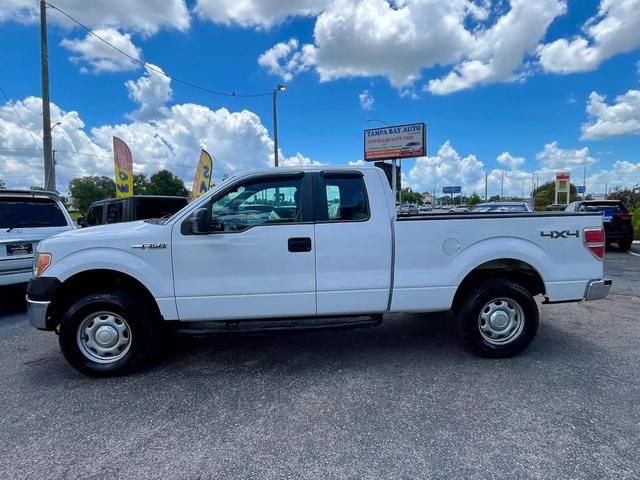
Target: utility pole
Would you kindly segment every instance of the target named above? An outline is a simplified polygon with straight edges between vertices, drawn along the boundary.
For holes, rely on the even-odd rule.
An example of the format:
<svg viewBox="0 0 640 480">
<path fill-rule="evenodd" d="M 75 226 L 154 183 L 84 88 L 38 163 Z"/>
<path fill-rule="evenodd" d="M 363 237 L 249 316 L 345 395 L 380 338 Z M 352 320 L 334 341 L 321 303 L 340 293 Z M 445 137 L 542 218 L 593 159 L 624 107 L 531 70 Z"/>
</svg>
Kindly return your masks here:
<svg viewBox="0 0 640 480">
<path fill-rule="evenodd" d="M 487 202 L 488 194 L 488 174 L 486 170 L 485 171 L 485 188 L 484 201 Z"/>
<path fill-rule="evenodd" d="M 504 170 L 501 170 L 501 193 L 500 200 L 503 200 L 504 196 Z"/>
<path fill-rule="evenodd" d="M 280 84 L 272 91 L 273 101 L 273 112 L 274 134 L 274 166 L 278 168 L 279 164 L 278 137 L 277 120 L 277 96 L 278 92 L 284 92 L 288 88 L 284 85 Z"/>
<path fill-rule="evenodd" d="M 55 167 L 53 163 L 50 108 L 48 61 L 47 23 L 46 22 L 46 1 L 40 0 L 41 53 L 42 89 L 43 134 L 44 160 L 44 171 L 45 183 L 44 188 L 48 191 L 56 191 Z"/>
<path fill-rule="evenodd" d="M 583 166 L 583 186 L 584 190 L 583 195 L 583 199 L 586 198 L 586 162 Z"/>
</svg>

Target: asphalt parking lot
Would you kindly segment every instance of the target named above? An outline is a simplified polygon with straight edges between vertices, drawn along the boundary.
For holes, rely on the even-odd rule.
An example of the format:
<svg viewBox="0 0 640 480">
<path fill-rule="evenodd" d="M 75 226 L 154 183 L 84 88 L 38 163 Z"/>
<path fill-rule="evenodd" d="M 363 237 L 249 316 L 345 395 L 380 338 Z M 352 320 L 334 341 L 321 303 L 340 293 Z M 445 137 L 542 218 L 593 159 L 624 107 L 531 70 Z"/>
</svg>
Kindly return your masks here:
<svg viewBox="0 0 640 480">
<path fill-rule="evenodd" d="M 633 246 L 637 256 L 611 249 L 605 261 L 606 274 L 615 280 L 611 296 L 599 302 L 542 306 L 539 336 L 524 354 L 507 360 L 487 360 L 469 356 L 458 343 L 449 315 L 397 315 L 386 318 L 384 324 L 376 329 L 329 332 L 177 337 L 175 346 L 160 363 L 139 374 L 107 380 L 86 378 L 68 366 L 59 352 L 56 335 L 28 327 L 18 290 L 0 289 L 0 473 L 2 479 L 85 478 L 292 478 L 412 479 L 417 478 L 565 478 L 569 479 L 640 478 L 640 245 Z"/>
</svg>

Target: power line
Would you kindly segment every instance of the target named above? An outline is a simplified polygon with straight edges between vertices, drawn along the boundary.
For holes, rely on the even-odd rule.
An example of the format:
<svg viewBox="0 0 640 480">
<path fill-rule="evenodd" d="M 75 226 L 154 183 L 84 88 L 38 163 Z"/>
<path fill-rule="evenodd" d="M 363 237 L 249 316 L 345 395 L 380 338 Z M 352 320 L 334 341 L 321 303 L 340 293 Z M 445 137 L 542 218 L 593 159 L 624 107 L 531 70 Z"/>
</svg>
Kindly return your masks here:
<svg viewBox="0 0 640 480">
<path fill-rule="evenodd" d="M 6 99 L 7 103 L 11 108 L 19 120 L 25 130 L 27 131 L 38 148 L 40 152 L 44 153 L 43 149 L 37 141 L 33 133 L 21 116 L 15 108 L 14 104 L 11 103 L 11 101 L 4 90 L 0 86 L 0 91 Z"/>
<path fill-rule="evenodd" d="M 92 30 L 61 9 L 50 3 L 44 2 L 51 8 L 59 12 L 91 35 L 134 62 L 138 64 L 168 78 L 177 83 L 212 94 L 227 97 L 250 98 L 271 96 L 272 92 L 249 94 L 237 94 L 234 92 L 229 93 L 210 89 L 172 76 L 157 68 L 144 62 L 139 59 L 132 56 L 100 36 Z"/>
</svg>

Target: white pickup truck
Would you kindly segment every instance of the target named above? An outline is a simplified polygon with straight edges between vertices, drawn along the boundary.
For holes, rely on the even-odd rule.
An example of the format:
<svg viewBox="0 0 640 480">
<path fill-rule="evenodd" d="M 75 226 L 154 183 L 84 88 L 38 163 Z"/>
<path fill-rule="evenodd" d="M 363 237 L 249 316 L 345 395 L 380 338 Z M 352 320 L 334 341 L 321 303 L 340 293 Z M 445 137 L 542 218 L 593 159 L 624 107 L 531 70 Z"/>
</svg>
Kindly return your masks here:
<svg viewBox="0 0 640 480">
<path fill-rule="evenodd" d="M 383 171 L 376 168 L 342 168 L 270 169 L 236 175 L 167 219 L 102 226 L 60 234 L 38 244 L 33 276 L 28 287 L 29 320 L 36 329 L 58 331 L 61 350 L 73 367 L 89 375 L 104 376 L 131 372 L 151 357 L 160 334 L 167 325 L 216 330 L 373 325 L 386 313 L 453 311 L 460 323 L 463 341 L 473 353 L 501 358 L 521 352 L 534 338 L 538 325 L 538 294 L 548 303 L 590 300 L 606 297 L 612 282 L 603 277 L 604 235 L 601 215 L 563 213 L 439 214 L 397 217 L 393 196 Z"/>
</svg>

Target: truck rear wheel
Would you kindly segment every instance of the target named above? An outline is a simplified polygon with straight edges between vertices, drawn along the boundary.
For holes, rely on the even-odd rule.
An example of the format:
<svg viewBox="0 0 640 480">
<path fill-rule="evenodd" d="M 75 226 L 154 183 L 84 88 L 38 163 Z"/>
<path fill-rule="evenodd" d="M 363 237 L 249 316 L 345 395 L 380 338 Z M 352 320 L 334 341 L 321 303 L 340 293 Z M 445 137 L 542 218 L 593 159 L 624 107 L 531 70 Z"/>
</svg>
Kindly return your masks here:
<svg viewBox="0 0 640 480">
<path fill-rule="evenodd" d="M 531 343 L 536 334 L 539 322 L 538 308 L 535 300 L 528 290 L 516 283 L 505 279 L 491 279 L 473 285 L 459 298 L 456 313 L 465 346 L 474 354 L 487 357 L 508 357 L 520 353 Z"/>
<path fill-rule="evenodd" d="M 141 367 L 152 355 L 157 330 L 155 320 L 149 313 L 149 309 L 132 295 L 125 292 L 102 292 L 88 295 L 79 299 L 72 305 L 64 316 L 60 326 L 59 342 L 62 353 L 70 364 L 79 371 L 88 375 L 102 377 L 127 374 Z"/>
</svg>

